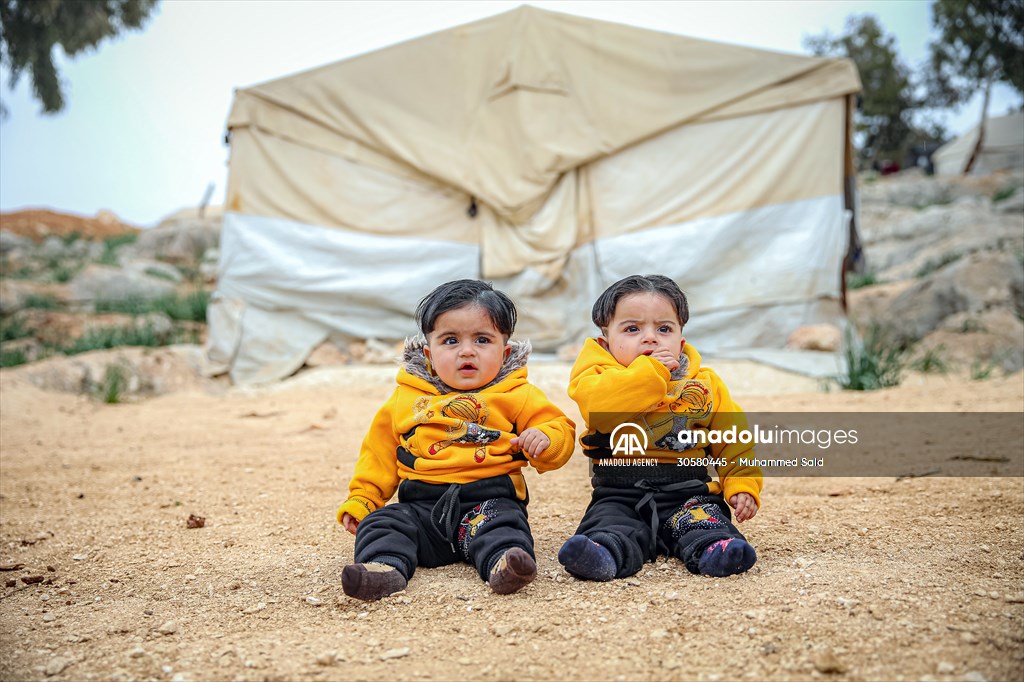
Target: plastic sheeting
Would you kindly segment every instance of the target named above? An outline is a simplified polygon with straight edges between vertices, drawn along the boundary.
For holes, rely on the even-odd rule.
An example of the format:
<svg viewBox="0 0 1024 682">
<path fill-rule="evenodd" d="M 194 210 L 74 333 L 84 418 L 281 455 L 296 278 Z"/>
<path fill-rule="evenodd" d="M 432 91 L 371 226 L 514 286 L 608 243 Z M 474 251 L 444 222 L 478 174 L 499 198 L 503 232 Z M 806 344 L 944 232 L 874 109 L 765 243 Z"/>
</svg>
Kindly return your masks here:
<svg viewBox="0 0 1024 682">
<path fill-rule="evenodd" d="M 687 293 L 692 311 L 686 337 L 704 352 L 761 347 L 782 347 L 791 331 L 799 325 L 842 321 L 838 274 L 845 247 L 846 234 L 840 198 L 835 195 L 609 237 L 572 249 L 556 286 L 546 286 L 546 278 L 530 270 L 511 278 L 495 278 L 494 285 L 512 295 L 521 313 L 516 338 L 531 340 L 539 351 L 552 350 L 596 332 L 589 318 L 593 301 L 605 287 L 627 274 L 659 272 L 676 279 Z M 269 218 L 228 213 L 222 231 L 221 279 L 209 319 L 211 343 L 236 384 L 262 383 L 286 376 L 299 367 L 314 347 L 329 337 L 398 340 L 416 333 L 414 314 L 416 302 L 438 284 L 452 279 L 479 277 L 479 247 L 432 240 L 375 236 Z"/>
</svg>

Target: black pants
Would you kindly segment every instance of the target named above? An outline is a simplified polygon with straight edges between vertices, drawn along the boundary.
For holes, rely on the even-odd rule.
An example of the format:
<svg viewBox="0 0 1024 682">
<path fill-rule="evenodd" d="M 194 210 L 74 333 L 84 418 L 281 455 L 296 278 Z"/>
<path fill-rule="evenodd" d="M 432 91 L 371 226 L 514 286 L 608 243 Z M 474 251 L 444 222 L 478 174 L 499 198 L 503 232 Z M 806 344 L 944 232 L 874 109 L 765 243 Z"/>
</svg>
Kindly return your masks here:
<svg viewBox="0 0 1024 682">
<path fill-rule="evenodd" d="M 409 580 L 418 566 L 437 567 L 463 561 L 474 565 L 483 580 L 487 580 L 491 570 L 506 550 L 515 547 L 522 548 L 535 558 L 532 535 L 527 520 L 526 501 L 518 501 L 512 480 L 505 475 L 464 484 L 433 484 L 410 480 L 402 481 L 398 491 L 399 501 L 368 514 L 358 526 L 355 543 L 355 562 L 362 563 L 374 561 L 394 566 Z"/>
<path fill-rule="evenodd" d="M 606 547 L 615 559 L 618 568 L 615 578 L 629 577 L 639 571 L 645 561 L 653 561 L 660 553 L 682 560 L 690 572 L 697 573 L 701 553 L 715 541 L 731 538 L 746 539 L 731 522 L 731 512 L 721 495 L 711 495 L 705 482 L 697 480 L 655 483 L 644 480 L 611 483 L 595 477 L 592 499 L 576 532 Z"/>
</svg>

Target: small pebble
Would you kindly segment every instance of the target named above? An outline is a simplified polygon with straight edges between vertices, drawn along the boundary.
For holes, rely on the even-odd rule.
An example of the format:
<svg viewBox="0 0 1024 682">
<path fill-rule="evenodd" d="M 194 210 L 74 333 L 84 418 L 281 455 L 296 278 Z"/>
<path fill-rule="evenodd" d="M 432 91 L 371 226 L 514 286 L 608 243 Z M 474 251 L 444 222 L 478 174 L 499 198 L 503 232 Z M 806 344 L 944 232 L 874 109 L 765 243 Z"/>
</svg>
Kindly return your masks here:
<svg viewBox="0 0 1024 682">
<path fill-rule="evenodd" d="M 814 658 L 813 665 L 818 672 L 825 673 L 836 673 L 841 674 L 846 672 L 846 667 L 831 650 L 825 650 L 819 654 Z"/>
<path fill-rule="evenodd" d="M 42 617 L 43 622 L 52 622 L 56 620 L 56 616 L 51 612 L 45 612 Z"/>
<path fill-rule="evenodd" d="M 319 606 L 323 604 L 322 600 L 316 597 L 312 596 L 306 596 L 306 602 L 313 606 Z"/>
<path fill-rule="evenodd" d="M 129 658 L 138 658 L 142 656 L 146 653 L 143 647 L 134 647 L 129 653 Z"/>
<path fill-rule="evenodd" d="M 964 677 L 965 682 L 988 682 L 987 678 L 981 673 L 977 671 L 971 671 L 966 673 Z"/>
<path fill-rule="evenodd" d="M 938 663 L 936 671 L 940 674 L 952 674 L 955 670 L 955 665 L 947 661 L 943 661 Z"/>
<path fill-rule="evenodd" d="M 329 652 L 319 655 L 316 659 L 316 664 L 320 666 L 327 667 L 331 666 L 335 664 L 338 655 L 334 652 Z"/>
<path fill-rule="evenodd" d="M 390 649 L 381 654 L 381 660 L 388 660 L 405 657 L 410 653 L 410 647 L 401 647 L 403 648 Z"/>
<path fill-rule="evenodd" d="M 163 635 L 172 635 L 176 633 L 178 629 L 177 624 L 173 621 L 167 621 L 156 630 Z"/>
<path fill-rule="evenodd" d="M 45 672 L 45 676 L 52 676 L 60 674 L 62 672 L 69 666 L 71 662 L 61 657 L 55 657 L 50 660 L 46 667 Z"/>
</svg>

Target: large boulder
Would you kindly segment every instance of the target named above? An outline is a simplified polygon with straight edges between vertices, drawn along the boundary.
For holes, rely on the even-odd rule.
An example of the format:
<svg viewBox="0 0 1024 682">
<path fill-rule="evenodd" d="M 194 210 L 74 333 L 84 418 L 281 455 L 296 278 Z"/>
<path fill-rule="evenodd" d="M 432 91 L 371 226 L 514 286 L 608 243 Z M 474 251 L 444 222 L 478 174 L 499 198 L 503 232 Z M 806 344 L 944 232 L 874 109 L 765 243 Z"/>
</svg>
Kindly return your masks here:
<svg viewBox="0 0 1024 682">
<path fill-rule="evenodd" d="M 99 300 L 121 301 L 130 300 L 153 300 L 175 294 L 176 288 L 174 283 L 136 270 L 128 270 L 98 265 L 90 265 L 78 273 L 69 284 L 71 298 L 75 303 L 89 304 Z"/>
<path fill-rule="evenodd" d="M 935 206 L 919 211 L 896 207 L 879 207 L 865 208 L 862 234 L 867 267 L 881 281 L 889 282 L 912 278 L 928 273 L 967 254 L 988 250 L 1017 251 L 1024 249 L 1024 236 L 1019 217 L 994 212 L 988 202 L 975 197 L 969 197 L 950 205 Z"/>
<path fill-rule="evenodd" d="M 13 372 L 41 389 L 94 395 L 101 398 L 114 373 L 121 377 L 120 399 L 158 395 L 197 387 L 210 383 L 201 378 L 197 369 L 202 362 L 202 349 L 194 345 L 179 345 L 159 348 L 123 348 L 95 351 L 69 357 L 57 356 L 34 364 L 16 368 Z"/>
<path fill-rule="evenodd" d="M 30 238 L 19 235 L 7 230 L 0 230 L 0 255 L 5 255 L 17 249 L 26 250 L 33 248 L 36 244 Z"/>
<path fill-rule="evenodd" d="M 996 308 L 977 313 L 958 313 L 943 320 L 938 329 L 925 337 L 915 349 L 912 361 L 929 353 L 936 355 L 951 368 L 963 370 L 982 371 L 998 369 L 1005 373 L 1012 373 L 1024 368 L 1024 324 L 1016 313 L 1006 308 Z"/>
<path fill-rule="evenodd" d="M 40 307 L 39 301 L 49 301 L 57 305 L 52 306 L 57 307 L 66 303 L 68 296 L 67 288 L 63 285 L 5 278 L 0 280 L 0 315 L 10 315 L 32 303 L 31 299 L 36 298 L 35 307 Z"/>
<path fill-rule="evenodd" d="M 1024 312 L 1024 267 L 1018 257 L 1010 254 L 986 252 L 970 255 L 942 268 L 914 284 L 897 296 L 879 318 L 886 320 L 895 341 L 908 346 L 939 327 L 941 322 L 952 315 L 963 312 L 976 314 L 999 307 L 1018 315 Z"/>
<path fill-rule="evenodd" d="M 219 245 L 221 222 L 220 216 L 202 218 L 176 218 L 166 220 L 156 227 L 142 232 L 136 242 L 127 249 L 125 259 L 142 258 L 157 259 L 179 264 L 192 266 L 200 262 L 205 252 L 210 248 Z"/>
</svg>

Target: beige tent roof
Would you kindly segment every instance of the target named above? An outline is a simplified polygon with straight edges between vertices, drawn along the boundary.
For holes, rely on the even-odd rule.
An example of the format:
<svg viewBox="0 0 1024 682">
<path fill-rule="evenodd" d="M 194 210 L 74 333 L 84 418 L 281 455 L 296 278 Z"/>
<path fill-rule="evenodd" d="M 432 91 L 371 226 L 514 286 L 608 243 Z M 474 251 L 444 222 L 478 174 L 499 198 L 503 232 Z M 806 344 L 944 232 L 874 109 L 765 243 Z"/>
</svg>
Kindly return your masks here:
<svg viewBox="0 0 1024 682">
<path fill-rule="evenodd" d="M 1016 112 L 1003 116 L 989 118 L 986 123 L 982 148 L 973 168 L 972 174 L 980 175 L 999 170 L 1019 168 L 1024 164 L 1024 112 Z M 976 125 L 960 137 L 947 143 L 934 152 L 933 159 L 938 175 L 961 175 L 977 143 L 979 126 Z"/>
<path fill-rule="evenodd" d="M 228 123 L 230 129 L 252 126 L 306 146 L 428 176 L 486 202 L 499 216 L 517 224 L 530 219 L 566 171 L 688 122 L 715 120 L 833 98 L 861 89 L 855 66 L 848 60 L 807 57 L 710 42 L 525 7 L 237 92 Z"/>
</svg>

